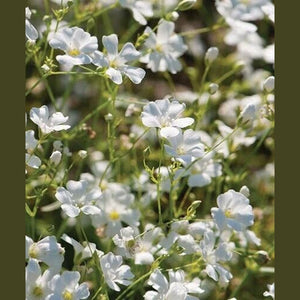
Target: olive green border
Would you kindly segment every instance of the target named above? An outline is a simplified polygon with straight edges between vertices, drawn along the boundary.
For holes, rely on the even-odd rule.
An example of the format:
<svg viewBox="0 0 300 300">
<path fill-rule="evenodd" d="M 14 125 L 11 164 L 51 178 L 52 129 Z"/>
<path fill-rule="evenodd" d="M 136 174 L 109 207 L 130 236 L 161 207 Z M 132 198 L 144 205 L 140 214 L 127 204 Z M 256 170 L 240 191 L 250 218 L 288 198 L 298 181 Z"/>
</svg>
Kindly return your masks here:
<svg viewBox="0 0 300 300">
<path fill-rule="evenodd" d="M 294 1 L 289 3 L 277 0 L 275 7 L 276 22 L 275 31 L 276 42 L 275 51 L 276 71 L 275 69 L 276 85 L 276 96 L 275 157 L 275 193 L 276 197 L 275 212 L 275 231 L 276 241 L 275 245 L 276 253 L 276 282 L 275 287 L 277 300 L 294 299 L 298 299 L 299 275 L 300 264 L 299 253 L 299 228 L 300 196 L 299 198 L 300 177 L 299 173 L 300 165 L 299 137 L 300 103 L 299 95 L 300 45 L 298 32 L 300 20 L 299 16 L 300 6 L 300 1 Z"/>
<path fill-rule="evenodd" d="M 300 86 L 299 77 L 300 64 L 299 21 L 300 2 L 296 1 L 292 3 L 276 0 L 276 24 L 275 28 L 276 46 L 276 73 L 276 161 L 275 165 L 276 173 L 276 183 L 275 187 L 276 201 L 276 223 L 275 227 L 276 237 L 276 300 L 296 299 L 298 294 L 298 282 L 300 265 L 298 244 L 299 234 L 299 222 L 300 202 L 298 188 L 300 184 L 299 178 L 300 166 L 298 141 L 300 136 L 299 132 L 300 104 L 298 87 Z M 2 1 L 1 8 L 2 13 L 0 18 L 2 34 L 1 47 L 1 71 L 2 75 L 1 86 L 1 127 L 3 135 L 1 145 L 1 167 L 2 171 L 1 186 L 1 232 L 2 244 L 0 248 L 1 254 L 2 277 L 1 282 L 1 294 L 4 299 L 24 299 L 24 292 L 25 288 L 24 277 L 24 204 L 24 155 L 24 90 L 24 12 L 25 4 L 21 1 Z"/>
<path fill-rule="evenodd" d="M 25 56 L 24 51 L 25 47 L 24 43 L 25 39 L 24 33 L 25 23 L 25 4 L 21 1 L 3 1 L 1 4 L 1 16 L 0 20 L 1 36 L 1 116 L 0 120 L 1 124 L 1 176 L 1 216 L 0 220 L 1 242 L 0 250 L 1 264 L 1 299 L 24 299 L 25 292 L 24 273 L 24 255 L 25 250 L 24 233 L 24 188 L 24 147 L 25 143 L 24 132 L 24 86 L 25 78 L 24 66 Z"/>
</svg>

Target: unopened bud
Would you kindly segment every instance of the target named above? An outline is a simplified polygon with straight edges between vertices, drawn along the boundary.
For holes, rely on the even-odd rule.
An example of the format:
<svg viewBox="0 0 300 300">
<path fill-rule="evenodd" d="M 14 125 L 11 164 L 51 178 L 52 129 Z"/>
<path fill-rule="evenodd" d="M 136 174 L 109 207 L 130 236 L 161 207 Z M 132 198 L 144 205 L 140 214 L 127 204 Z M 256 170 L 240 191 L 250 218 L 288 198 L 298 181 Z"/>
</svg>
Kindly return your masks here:
<svg viewBox="0 0 300 300">
<path fill-rule="evenodd" d="M 184 11 L 189 9 L 193 7 L 196 2 L 196 0 L 184 0 L 180 2 L 176 8 L 176 10 L 180 11 Z"/>
<path fill-rule="evenodd" d="M 275 77 L 273 76 L 268 77 L 264 82 L 263 85 L 263 89 L 267 92 L 269 93 L 273 91 L 274 90 L 275 82 Z"/>
<path fill-rule="evenodd" d="M 52 17 L 48 15 L 46 15 L 43 17 L 43 21 L 46 25 L 50 25 L 51 23 Z"/>
<path fill-rule="evenodd" d="M 113 115 L 111 113 L 107 113 L 109 114 L 105 115 L 105 120 L 108 122 L 113 120 Z"/>
<path fill-rule="evenodd" d="M 207 63 L 211 63 L 218 57 L 219 51 L 217 47 L 211 47 L 206 51 L 205 56 L 205 60 Z"/>
<path fill-rule="evenodd" d="M 255 262 L 259 265 L 263 265 L 267 263 L 270 259 L 270 258 L 267 252 L 262 250 L 259 251 L 258 251 L 254 254 L 254 258 Z"/>
<path fill-rule="evenodd" d="M 50 67 L 48 65 L 44 64 L 41 66 L 41 70 L 42 69 L 44 73 L 48 73 L 50 71 Z"/>
<path fill-rule="evenodd" d="M 209 93 L 212 95 L 216 93 L 219 87 L 219 85 L 215 83 L 211 83 L 209 86 Z"/>
<path fill-rule="evenodd" d="M 253 104 L 248 104 L 242 111 L 240 115 L 241 117 L 243 122 L 250 121 L 254 120 L 256 117 L 257 110 L 255 105 Z"/>
<path fill-rule="evenodd" d="M 79 157 L 83 159 L 87 157 L 87 151 L 83 150 L 79 150 L 78 153 Z"/>
<path fill-rule="evenodd" d="M 177 20 L 179 16 L 179 14 L 175 11 L 168 13 L 165 18 L 167 21 L 173 21 L 173 22 Z"/>
<path fill-rule="evenodd" d="M 248 187 L 244 185 L 244 186 L 241 187 L 240 192 L 242 194 L 246 197 L 249 197 L 250 196 L 250 192 Z"/>
<path fill-rule="evenodd" d="M 187 217 L 190 218 L 194 218 L 196 215 L 196 211 L 197 209 L 200 205 L 202 201 L 201 200 L 197 200 L 195 201 L 188 207 L 187 212 Z"/>
<path fill-rule="evenodd" d="M 146 40 L 149 36 L 149 33 L 144 33 L 140 36 L 139 36 L 135 45 L 136 48 L 140 47 Z"/>
<path fill-rule="evenodd" d="M 54 151 L 51 155 L 50 157 L 50 161 L 56 166 L 60 163 L 62 155 L 60 151 Z"/>
<path fill-rule="evenodd" d="M 235 70 L 240 71 L 241 70 L 245 67 L 245 63 L 243 61 L 239 61 L 235 63 L 234 68 Z"/>
</svg>

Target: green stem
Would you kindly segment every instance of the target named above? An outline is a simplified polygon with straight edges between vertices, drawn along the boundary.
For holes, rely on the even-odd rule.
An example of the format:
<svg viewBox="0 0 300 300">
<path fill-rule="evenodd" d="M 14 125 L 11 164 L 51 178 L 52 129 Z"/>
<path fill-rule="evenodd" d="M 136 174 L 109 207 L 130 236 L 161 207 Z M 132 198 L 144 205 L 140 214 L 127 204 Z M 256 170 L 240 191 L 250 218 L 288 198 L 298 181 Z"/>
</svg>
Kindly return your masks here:
<svg viewBox="0 0 300 300">
<path fill-rule="evenodd" d="M 235 297 L 243 286 L 248 280 L 251 274 L 252 273 L 248 270 L 247 270 L 242 279 L 240 283 L 236 289 L 232 292 L 229 298 L 231 298 Z"/>
<path fill-rule="evenodd" d="M 116 299 L 117 300 L 124 300 L 124 297 L 129 291 L 130 290 L 133 288 L 146 278 L 151 275 L 152 271 L 151 269 L 150 271 L 145 274 L 139 278 L 126 288 Z"/>
<path fill-rule="evenodd" d="M 221 28 L 224 28 L 228 26 L 225 24 L 216 24 L 210 27 L 206 27 L 197 29 L 184 32 L 179 33 L 180 36 L 191 36 L 195 35 L 209 32 L 217 30 Z"/>
</svg>

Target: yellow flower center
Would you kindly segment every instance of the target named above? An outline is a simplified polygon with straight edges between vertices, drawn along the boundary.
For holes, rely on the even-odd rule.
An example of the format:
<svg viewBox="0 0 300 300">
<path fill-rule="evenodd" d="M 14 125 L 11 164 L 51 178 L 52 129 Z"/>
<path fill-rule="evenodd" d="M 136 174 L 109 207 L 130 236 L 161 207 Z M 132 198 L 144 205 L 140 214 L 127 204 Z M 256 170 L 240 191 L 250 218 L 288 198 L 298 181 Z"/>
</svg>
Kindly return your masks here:
<svg viewBox="0 0 300 300">
<path fill-rule="evenodd" d="M 71 56 L 77 56 L 81 53 L 80 52 L 78 49 L 74 48 L 75 49 L 72 49 L 67 53 Z"/>
<path fill-rule="evenodd" d="M 185 154 L 185 151 L 183 147 L 181 146 L 177 148 L 177 152 L 180 156 L 181 155 Z"/>
<path fill-rule="evenodd" d="M 73 298 L 73 297 L 72 293 L 66 290 L 65 290 L 62 295 L 64 300 L 72 300 Z"/>
<path fill-rule="evenodd" d="M 100 184 L 99 185 L 99 186 L 102 191 L 106 190 L 108 186 L 107 184 L 108 183 L 104 181 Z"/>
<path fill-rule="evenodd" d="M 232 217 L 231 210 L 229 209 L 227 209 L 224 214 L 225 214 L 226 219 L 227 218 L 231 218 Z"/>
<path fill-rule="evenodd" d="M 43 290 L 38 286 L 37 286 L 33 289 L 32 294 L 37 297 L 42 297 L 43 295 Z"/>
<path fill-rule="evenodd" d="M 163 52 L 163 48 L 162 45 L 158 44 L 157 44 L 155 48 L 156 51 L 159 52 Z"/>
<path fill-rule="evenodd" d="M 31 245 L 29 249 L 29 256 L 32 258 L 37 258 L 38 256 L 38 248 L 36 247 L 36 243 L 35 243 Z"/>
<path fill-rule="evenodd" d="M 118 220 L 120 216 L 118 212 L 114 211 L 112 211 L 109 215 L 111 220 Z"/>
<path fill-rule="evenodd" d="M 117 64 L 116 60 L 114 60 L 109 63 L 109 64 L 111 68 L 117 68 L 118 64 Z"/>
</svg>

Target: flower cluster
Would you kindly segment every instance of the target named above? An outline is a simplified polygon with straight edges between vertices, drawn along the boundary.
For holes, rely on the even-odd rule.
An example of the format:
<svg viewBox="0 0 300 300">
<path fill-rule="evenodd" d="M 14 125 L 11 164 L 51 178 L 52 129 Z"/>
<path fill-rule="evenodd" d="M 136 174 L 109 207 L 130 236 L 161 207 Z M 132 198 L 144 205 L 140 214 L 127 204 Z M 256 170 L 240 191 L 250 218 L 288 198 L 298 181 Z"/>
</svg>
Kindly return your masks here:
<svg viewBox="0 0 300 300">
<path fill-rule="evenodd" d="M 274 297 L 273 268 L 274 249 L 272 240 L 274 185 L 274 99 L 275 79 L 273 75 L 274 53 L 272 36 L 266 37 L 266 32 L 272 32 L 274 20 L 274 6 L 271 0 L 218 0 L 208 9 L 205 1 L 176 0 L 160 1 L 143 0 L 67 1 L 52 0 L 43 6 L 33 0 L 25 10 L 26 62 L 25 165 L 26 187 L 26 251 L 25 255 L 26 299 L 65 300 L 94 299 L 169 299 L 189 300 L 231 297 L 242 299 L 244 289 L 250 298 Z M 247 271 L 255 279 L 258 274 L 261 286 L 251 286 Z M 199 15 L 202 23 L 211 25 L 203 28 L 199 25 Z M 261 25 L 271 30 L 257 30 Z"/>
</svg>

